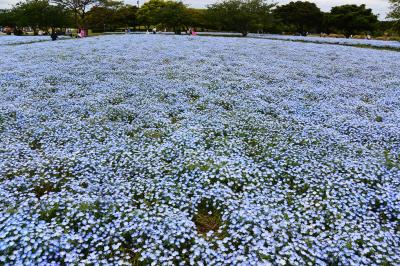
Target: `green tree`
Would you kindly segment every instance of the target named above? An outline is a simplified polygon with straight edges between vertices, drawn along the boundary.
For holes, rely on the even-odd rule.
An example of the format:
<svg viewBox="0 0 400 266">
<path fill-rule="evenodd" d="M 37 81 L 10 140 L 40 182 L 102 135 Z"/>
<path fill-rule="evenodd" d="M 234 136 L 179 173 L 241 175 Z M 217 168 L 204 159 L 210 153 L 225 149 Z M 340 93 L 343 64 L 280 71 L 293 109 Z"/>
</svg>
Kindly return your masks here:
<svg viewBox="0 0 400 266">
<path fill-rule="evenodd" d="M 14 13 L 9 9 L 1 9 L 0 12 L 0 26 L 7 26 L 12 27 L 16 26 L 16 23 Z"/>
<path fill-rule="evenodd" d="M 367 9 L 364 4 L 359 6 L 357 5 L 345 5 L 333 7 L 331 10 L 329 18 L 329 22 L 330 27 L 339 31 L 343 33 L 347 38 L 354 34 L 363 33 L 373 31 L 378 21 L 377 16 L 373 14 L 371 9 Z"/>
<path fill-rule="evenodd" d="M 400 36 L 400 0 L 389 0 L 389 1 L 391 4 L 391 10 L 387 17 L 394 20 L 393 27 L 397 32 Z"/>
<path fill-rule="evenodd" d="M 86 25 L 94 31 L 96 32 L 100 32 L 105 30 L 106 29 L 110 31 L 113 31 L 115 27 L 114 24 L 113 17 L 114 19 L 114 13 L 115 11 L 109 8 L 102 6 L 94 6 L 87 12 L 86 19 Z"/>
<path fill-rule="evenodd" d="M 128 5 L 124 5 L 119 8 L 115 14 L 115 21 L 118 26 L 123 26 L 128 27 L 132 26 L 136 27 L 138 24 L 138 16 L 137 18 L 138 7 L 136 6 Z"/>
<path fill-rule="evenodd" d="M 27 0 L 29 1 L 21 2 L 17 3 L 12 10 L 13 16 L 15 21 L 15 25 L 19 27 L 29 27 L 33 30 L 35 35 L 37 35 L 39 29 L 42 29 L 46 31 L 50 28 L 54 31 L 58 27 L 62 27 L 66 26 L 70 23 L 69 18 L 69 14 L 63 7 L 59 6 L 52 5 L 46 0 Z"/>
<path fill-rule="evenodd" d="M 185 26 L 199 27 L 202 28 L 206 28 L 209 23 L 208 22 L 206 18 L 206 14 L 207 10 L 206 9 L 202 9 L 188 8 L 186 11 L 189 20 L 187 23 L 189 24 Z"/>
<path fill-rule="evenodd" d="M 271 10 L 276 4 L 270 4 L 263 0 L 225 0 L 223 1 L 209 6 L 207 12 L 207 16 L 210 22 L 219 29 L 226 30 L 233 30 L 242 33 L 242 36 L 246 36 L 251 31 L 255 31 L 263 29 L 266 25 L 264 24 L 271 15 Z"/>
<path fill-rule="evenodd" d="M 98 0 L 51 0 L 56 4 L 62 6 L 67 9 L 73 12 L 75 25 L 79 28 L 81 26 L 85 27 L 85 20 L 88 9 L 96 4 L 98 4 L 101 2 Z"/>
<path fill-rule="evenodd" d="M 285 5 L 279 6 L 273 12 L 276 18 L 280 20 L 284 25 L 288 26 L 291 30 L 295 30 L 297 32 L 303 33 L 307 31 L 315 31 L 320 29 L 322 22 L 323 18 L 323 14 L 319 8 L 314 3 L 299 1 L 295 2 L 291 2 Z"/>
<path fill-rule="evenodd" d="M 103 2 L 91 8 L 89 12 L 87 12 L 86 18 L 86 22 L 87 26 L 91 28 L 95 31 L 102 31 L 106 29 L 112 31 L 119 27 L 128 27 L 137 25 L 137 12 L 138 8 L 135 6 L 125 5 L 121 2 L 117 1 L 106 1 L 108 2 Z"/>
<path fill-rule="evenodd" d="M 181 27 L 188 27 L 191 22 L 189 15 L 189 13 L 187 7 L 181 2 L 170 1 L 166 1 L 163 6 L 161 10 L 160 15 L 161 16 L 159 22 L 165 27 L 173 29 L 173 31 L 179 30 L 180 32 Z"/>
<path fill-rule="evenodd" d="M 138 18 L 140 25 L 146 26 L 148 30 L 152 25 L 156 25 L 161 23 L 162 21 L 162 11 L 166 3 L 162 0 L 150 0 L 142 5 L 142 6 L 138 11 Z"/>
<path fill-rule="evenodd" d="M 45 21 L 46 27 L 50 27 L 53 33 L 54 32 L 56 28 L 62 28 L 73 25 L 72 24 L 71 16 L 70 12 L 63 7 L 58 5 L 49 5 L 45 11 L 46 16 L 45 17 Z"/>
<path fill-rule="evenodd" d="M 45 11 L 48 5 L 48 1 L 34 0 L 32 1 L 20 2 L 15 5 L 13 9 L 14 14 L 17 26 L 22 27 L 31 27 L 31 28 L 36 36 L 39 29 L 45 27 Z"/>
</svg>

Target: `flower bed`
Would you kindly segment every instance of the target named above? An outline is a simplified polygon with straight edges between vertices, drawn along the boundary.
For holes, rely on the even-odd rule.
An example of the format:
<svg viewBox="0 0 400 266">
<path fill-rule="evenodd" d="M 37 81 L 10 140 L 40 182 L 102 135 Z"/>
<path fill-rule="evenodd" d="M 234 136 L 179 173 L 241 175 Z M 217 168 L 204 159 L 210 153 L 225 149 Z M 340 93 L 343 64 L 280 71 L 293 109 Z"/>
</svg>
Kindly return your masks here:
<svg viewBox="0 0 400 266">
<path fill-rule="evenodd" d="M 261 263 L 339 265 L 399 264 L 400 166 L 400 76 L 399 53 L 340 46 L 309 44 L 258 39 L 148 35 L 120 35 L 87 38 L 61 42 L 45 42 L 16 46 L 1 46 L 0 70 L 0 264 L 121 264 L 244 265 Z"/>
</svg>

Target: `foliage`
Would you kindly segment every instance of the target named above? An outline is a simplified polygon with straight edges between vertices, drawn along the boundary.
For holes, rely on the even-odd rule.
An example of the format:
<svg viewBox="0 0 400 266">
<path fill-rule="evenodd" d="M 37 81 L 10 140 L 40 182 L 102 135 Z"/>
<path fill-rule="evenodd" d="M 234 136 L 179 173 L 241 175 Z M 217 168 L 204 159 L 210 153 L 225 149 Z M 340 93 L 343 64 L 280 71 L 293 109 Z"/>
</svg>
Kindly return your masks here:
<svg viewBox="0 0 400 266">
<path fill-rule="evenodd" d="M 298 1 L 296 2 L 291 2 L 285 5 L 279 6 L 273 12 L 275 16 L 279 19 L 286 25 L 291 27 L 295 31 L 300 33 L 304 33 L 306 31 L 312 32 L 316 32 L 320 28 L 323 18 L 323 14 L 319 8 L 314 3 Z"/>
<path fill-rule="evenodd" d="M 140 7 L 125 4 L 121 1 L 107 0 L 25 0 L 26 1 L 17 5 L 18 13 L 13 10 L 0 10 L 0 25 L 16 26 L 21 25 L 33 27 L 35 33 L 44 25 L 55 27 L 72 24 L 70 21 L 73 16 L 75 27 L 87 27 L 97 31 L 113 31 L 119 28 L 128 27 L 144 26 L 148 29 L 155 27 L 176 31 L 186 30 L 191 27 L 203 29 L 241 32 L 244 37 L 250 32 L 258 32 L 279 33 L 283 32 L 300 33 L 310 32 L 341 33 L 346 35 L 370 33 L 381 35 L 389 32 L 390 27 L 400 32 L 400 0 L 390 0 L 392 4 L 392 10 L 388 17 L 394 21 L 379 22 L 371 10 L 362 5 L 347 5 L 334 7 L 330 12 L 324 13 L 313 3 L 302 1 L 293 1 L 285 5 L 276 6 L 265 0 L 225 0 L 211 5 L 206 9 L 197 9 L 188 7 L 180 1 L 172 0 L 149 0 Z M 49 5 L 47 1 L 49 1 L 58 5 Z"/>
<path fill-rule="evenodd" d="M 138 25 L 137 18 L 137 14 L 138 8 L 135 6 L 125 5 L 121 2 L 115 1 L 108 1 L 98 5 L 94 6 L 86 15 L 86 20 L 87 26 L 91 28 L 96 31 L 110 30 L 114 30 L 118 27 L 127 27 L 134 26 Z"/>
<path fill-rule="evenodd" d="M 371 9 L 367 9 L 365 5 L 343 5 L 341 6 L 337 6 L 332 8 L 329 18 L 329 25 L 333 28 L 349 37 L 350 35 L 368 32 L 371 32 L 375 27 L 378 21 L 377 16 L 373 14 Z"/>
<path fill-rule="evenodd" d="M 29 0 L 25 2 L 20 2 L 14 7 L 12 11 L 14 15 L 15 20 L 15 24 L 20 27 L 31 27 L 36 35 L 39 29 L 43 29 L 47 31 L 48 28 L 52 28 L 52 30 L 57 27 L 63 27 L 69 25 L 70 21 L 68 12 L 62 6 L 58 6 L 52 5 L 46 0 Z"/>
<path fill-rule="evenodd" d="M 149 29 L 151 25 L 155 26 L 159 25 L 163 27 L 173 29 L 173 30 L 178 29 L 182 27 L 189 27 L 192 21 L 195 21 L 190 18 L 190 14 L 193 14 L 193 12 L 189 12 L 188 7 L 181 2 L 172 1 L 156 0 L 150 0 L 143 5 L 138 12 L 138 18 L 141 24 L 146 26 Z"/>
<path fill-rule="evenodd" d="M 208 18 L 217 28 L 225 30 L 232 30 L 240 32 L 244 37 L 251 31 L 262 30 L 266 25 L 271 15 L 271 10 L 276 4 L 269 4 L 263 0 L 225 0 L 222 2 L 208 6 Z"/>
<path fill-rule="evenodd" d="M 73 12 L 74 16 L 75 25 L 78 27 L 83 25 L 84 27 L 85 25 L 85 18 L 87 11 L 87 9 L 94 5 L 99 3 L 99 0 L 52 0 L 55 4 L 60 5 Z"/>
<path fill-rule="evenodd" d="M 388 18 L 392 19 L 395 21 L 393 25 L 393 27 L 400 35 L 400 0 L 389 0 L 389 1 L 391 4 L 391 10 L 389 14 L 388 13 Z"/>
<path fill-rule="evenodd" d="M 0 10 L 0 25 L 5 26 L 10 26 L 14 27 L 16 25 L 15 18 L 13 12 L 10 11 L 12 10 L 3 9 L 5 10 Z"/>
<path fill-rule="evenodd" d="M 138 12 L 138 17 L 140 24 L 145 26 L 149 29 L 151 25 L 156 25 L 160 23 L 161 23 L 161 11 L 164 6 L 165 2 L 162 0 L 150 0 L 142 5 Z"/>
<path fill-rule="evenodd" d="M 205 15 L 206 13 L 206 9 L 202 9 L 188 8 L 186 11 L 190 24 L 190 26 L 197 27 L 206 28 L 207 26 L 211 28 L 212 26 L 208 25 L 210 24 L 207 20 Z"/>
<path fill-rule="evenodd" d="M 181 2 L 170 1 L 166 1 L 164 4 L 163 8 L 161 11 L 161 22 L 164 27 L 172 28 L 174 31 L 179 28 L 183 26 L 187 26 L 188 27 L 190 23 L 189 14 L 187 11 L 187 7 Z"/>
</svg>

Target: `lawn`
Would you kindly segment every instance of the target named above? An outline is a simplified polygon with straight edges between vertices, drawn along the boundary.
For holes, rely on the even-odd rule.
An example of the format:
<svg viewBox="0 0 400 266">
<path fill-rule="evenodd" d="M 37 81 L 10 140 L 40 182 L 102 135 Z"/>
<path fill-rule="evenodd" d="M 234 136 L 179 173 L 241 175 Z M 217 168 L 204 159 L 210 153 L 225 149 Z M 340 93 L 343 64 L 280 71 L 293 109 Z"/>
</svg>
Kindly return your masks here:
<svg viewBox="0 0 400 266">
<path fill-rule="evenodd" d="M 312 265 L 399 265 L 400 259 L 400 52 L 341 46 L 251 38 L 238 38 L 148 35 L 111 35 L 79 39 L 11 45 L 0 45 L 0 215 L 0 264 L 80 264 L 148 265 L 249 265 L 253 264 Z"/>
</svg>

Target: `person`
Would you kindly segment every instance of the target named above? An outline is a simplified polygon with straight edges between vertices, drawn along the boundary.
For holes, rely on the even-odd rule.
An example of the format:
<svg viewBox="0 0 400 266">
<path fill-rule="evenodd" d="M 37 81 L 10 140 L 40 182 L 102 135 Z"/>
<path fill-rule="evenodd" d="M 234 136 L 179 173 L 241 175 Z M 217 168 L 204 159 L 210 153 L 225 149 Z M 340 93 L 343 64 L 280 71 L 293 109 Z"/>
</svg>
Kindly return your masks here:
<svg viewBox="0 0 400 266">
<path fill-rule="evenodd" d="M 189 28 L 189 35 L 192 35 L 193 31 L 192 32 L 192 28 Z"/>
<path fill-rule="evenodd" d="M 57 39 L 58 37 L 56 32 L 52 32 L 51 37 L 52 41 L 58 40 Z"/>
<path fill-rule="evenodd" d="M 153 34 L 156 34 L 157 29 L 154 27 L 153 30 Z"/>
</svg>

